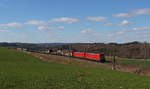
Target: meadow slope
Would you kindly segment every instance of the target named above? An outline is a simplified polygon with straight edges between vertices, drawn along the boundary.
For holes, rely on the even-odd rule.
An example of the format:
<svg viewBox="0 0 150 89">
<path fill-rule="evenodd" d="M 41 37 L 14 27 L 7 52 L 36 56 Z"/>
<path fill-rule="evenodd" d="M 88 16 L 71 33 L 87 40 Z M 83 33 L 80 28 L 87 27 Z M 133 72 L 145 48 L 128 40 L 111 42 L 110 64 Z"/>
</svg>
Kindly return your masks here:
<svg viewBox="0 0 150 89">
<path fill-rule="evenodd" d="M 126 73 L 117 71 L 114 71 L 94 66 L 82 66 L 74 65 L 62 64 L 55 62 L 51 62 L 43 61 L 35 57 L 28 55 L 27 53 L 11 50 L 4 48 L 0 48 L 0 89 L 150 89 L 150 77 L 143 76 L 130 73 Z"/>
</svg>

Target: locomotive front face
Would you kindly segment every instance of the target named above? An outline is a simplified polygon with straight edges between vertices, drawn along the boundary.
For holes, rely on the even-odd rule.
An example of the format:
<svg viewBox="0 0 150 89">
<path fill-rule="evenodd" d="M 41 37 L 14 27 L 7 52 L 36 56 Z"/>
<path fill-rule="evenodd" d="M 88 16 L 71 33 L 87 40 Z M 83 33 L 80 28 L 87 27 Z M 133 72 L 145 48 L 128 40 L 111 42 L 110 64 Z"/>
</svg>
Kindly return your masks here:
<svg viewBox="0 0 150 89">
<path fill-rule="evenodd" d="M 101 54 L 100 58 L 100 62 L 105 62 L 106 60 L 105 59 L 105 55 L 103 54 Z"/>
</svg>

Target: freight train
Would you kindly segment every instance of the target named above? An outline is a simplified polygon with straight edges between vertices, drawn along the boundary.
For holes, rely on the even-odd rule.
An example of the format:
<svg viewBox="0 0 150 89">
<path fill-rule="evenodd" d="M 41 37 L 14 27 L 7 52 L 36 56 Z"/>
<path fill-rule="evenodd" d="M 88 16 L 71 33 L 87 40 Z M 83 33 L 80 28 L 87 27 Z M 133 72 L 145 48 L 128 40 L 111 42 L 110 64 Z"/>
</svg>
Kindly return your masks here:
<svg viewBox="0 0 150 89">
<path fill-rule="evenodd" d="M 71 51 L 73 52 L 67 52 L 60 50 L 55 51 L 49 50 L 51 51 L 44 51 L 43 53 L 49 54 L 49 53 L 53 55 L 59 55 L 64 56 L 68 56 L 80 58 L 90 60 L 92 60 L 104 63 L 106 60 L 105 59 L 105 55 L 102 53 L 94 53 L 80 52 Z"/>
</svg>

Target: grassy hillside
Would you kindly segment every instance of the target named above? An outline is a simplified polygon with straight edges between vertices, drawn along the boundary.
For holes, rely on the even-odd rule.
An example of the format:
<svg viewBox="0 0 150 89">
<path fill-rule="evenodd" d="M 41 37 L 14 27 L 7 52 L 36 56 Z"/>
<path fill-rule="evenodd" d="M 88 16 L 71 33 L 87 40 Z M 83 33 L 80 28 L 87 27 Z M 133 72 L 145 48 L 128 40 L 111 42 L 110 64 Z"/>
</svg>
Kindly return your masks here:
<svg viewBox="0 0 150 89">
<path fill-rule="evenodd" d="M 125 64 L 137 66 L 141 67 L 150 68 L 150 60 L 149 59 L 143 60 L 145 59 L 130 59 L 124 58 L 116 57 L 116 62 Z M 108 56 L 105 58 L 109 60 L 109 61 L 113 61 L 113 57 Z"/>
<path fill-rule="evenodd" d="M 140 60 L 117 60 L 117 62 L 118 62 L 131 65 L 142 67 L 150 68 L 150 61 Z"/>
<path fill-rule="evenodd" d="M 149 83 L 150 81 L 150 77 L 147 77 L 133 74 L 129 73 L 125 73 L 116 71 L 109 70 L 97 67 L 84 67 L 80 66 L 70 65 L 61 64 L 53 62 L 48 62 L 40 60 L 25 53 L 6 49 L 7 48 L 0 48 L 0 89 L 149 89 L 150 87 Z"/>
</svg>

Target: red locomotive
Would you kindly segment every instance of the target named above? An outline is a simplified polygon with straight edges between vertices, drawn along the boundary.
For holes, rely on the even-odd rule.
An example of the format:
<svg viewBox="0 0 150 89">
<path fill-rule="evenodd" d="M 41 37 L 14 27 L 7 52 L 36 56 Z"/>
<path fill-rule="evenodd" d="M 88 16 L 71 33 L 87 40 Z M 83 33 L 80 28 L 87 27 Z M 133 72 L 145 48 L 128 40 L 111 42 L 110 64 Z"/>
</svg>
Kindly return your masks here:
<svg viewBox="0 0 150 89">
<path fill-rule="evenodd" d="M 101 62 L 105 62 L 105 58 L 104 54 L 96 53 L 97 54 L 93 53 L 77 52 L 73 52 L 72 55 L 73 57 L 77 57 L 89 59 Z"/>
</svg>

